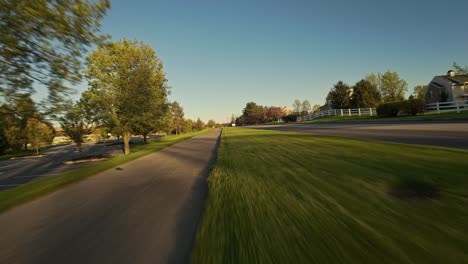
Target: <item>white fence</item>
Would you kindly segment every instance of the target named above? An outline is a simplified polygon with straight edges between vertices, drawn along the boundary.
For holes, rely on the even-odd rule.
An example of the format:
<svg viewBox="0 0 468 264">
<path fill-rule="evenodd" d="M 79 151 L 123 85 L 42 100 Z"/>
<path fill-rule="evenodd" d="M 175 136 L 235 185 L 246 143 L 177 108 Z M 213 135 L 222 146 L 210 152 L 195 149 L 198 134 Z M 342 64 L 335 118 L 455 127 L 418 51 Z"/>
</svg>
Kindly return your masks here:
<svg viewBox="0 0 468 264">
<path fill-rule="evenodd" d="M 354 109 L 333 109 L 322 111 L 312 114 L 304 116 L 298 117 L 299 121 L 305 121 L 312 120 L 317 118 L 335 116 L 375 116 L 377 115 L 376 110 L 375 108 L 356 108 Z"/>
<path fill-rule="evenodd" d="M 429 112 L 435 112 L 439 113 L 444 112 L 452 112 L 456 111 L 458 113 L 462 110 L 468 110 L 468 100 L 464 100 L 466 101 L 460 101 L 444 102 L 440 102 L 428 104 L 426 106 L 426 110 Z"/>
<path fill-rule="evenodd" d="M 315 119 L 323 117 L 338 116 L 346 117 L 347 116 L 377 116 L 376 108 L 356 108 L 354 109 L 334 109 L 321 111 L 316 113 L 304 116 L 298 117 L 298 121 L 306 121 Z M 459 112 L 463 110 L 468 110 L 468 100 L 463 101 L 442 102 L 427 104 L 426 107 L 426 111 L 429 112 L 441 113 L 442 112 Z"/>
</svg>

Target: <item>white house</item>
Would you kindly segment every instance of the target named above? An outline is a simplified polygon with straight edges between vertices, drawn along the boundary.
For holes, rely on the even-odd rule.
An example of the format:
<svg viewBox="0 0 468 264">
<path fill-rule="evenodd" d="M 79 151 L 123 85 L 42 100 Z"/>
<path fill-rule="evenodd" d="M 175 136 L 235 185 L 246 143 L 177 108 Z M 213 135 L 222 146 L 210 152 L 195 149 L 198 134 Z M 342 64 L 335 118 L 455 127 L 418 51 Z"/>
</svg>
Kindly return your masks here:
<svg viewBox="0 0 468 264">
<path fill-rule="evenodd" d="M 468 75 L 457 75 L 453 70 L 447 71 L 447 75 L 435 76 L 426 88 L 425 97 L 427 103 L 434 103 L 443 101 L 443 97 L 447 97 L 445 101 L 449 102 L 454 101 L 463 101 L 468 99 Z"/>
</svg>

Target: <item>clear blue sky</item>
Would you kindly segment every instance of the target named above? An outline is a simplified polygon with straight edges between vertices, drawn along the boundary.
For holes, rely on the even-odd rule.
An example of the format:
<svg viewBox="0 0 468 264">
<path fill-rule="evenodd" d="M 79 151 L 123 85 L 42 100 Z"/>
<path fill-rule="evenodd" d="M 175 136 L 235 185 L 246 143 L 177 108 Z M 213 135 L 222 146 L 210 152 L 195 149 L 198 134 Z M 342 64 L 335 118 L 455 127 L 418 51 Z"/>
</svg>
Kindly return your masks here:
<svg viewBox="0 0 468 264">
<path fill-rule="evenodd" d="M 170 99 L 179 101 L 185 109 L 186 117 L 206 120 L 213 118 L 219 122 L 225 122 L 231 114 L 239 115 L 247 102 L 254 101 L 262 105 L 291 106 L 294 99 L 308 99 L 313 104 L 323 104 L 325 96 L 334 83 L 340 80 L 353 84 L 370 72 L 397 71 L 409 84 L 408 95 L 415 85 L 428 83 L 434 75 L 445 74 L 454 61 L 464 65 L 468 65 L 468 19 L 465 13 L 468 9 L 468 0 L 438 1 L 370 1 L 293 1 L 243 1 L 205 1 L 113 0 L 111 9 L 103 22 L 103 31 L 111 34 L 115 40 L 123 38 L 141 40 L 151 45 L 165 64 L 165 69 L 172 91 Z"/>
</svg>

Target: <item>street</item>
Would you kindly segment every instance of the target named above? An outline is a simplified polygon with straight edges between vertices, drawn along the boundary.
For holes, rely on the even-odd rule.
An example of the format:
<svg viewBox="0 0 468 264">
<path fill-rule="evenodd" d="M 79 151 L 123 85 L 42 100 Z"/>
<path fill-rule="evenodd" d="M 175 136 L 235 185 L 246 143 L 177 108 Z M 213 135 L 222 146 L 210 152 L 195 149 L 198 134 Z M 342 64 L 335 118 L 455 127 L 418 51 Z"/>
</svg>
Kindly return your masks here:
<svg viewBox="0 0 468 264">
<path fill-rule="evenodd" d="M 377 140 L 391 142 L 434 146 L 464 149 L 468 149 L 468 122 L 465 120 L 451 121 L 391 121 L 369 122 L 347 122 L 296 124 L 295 123 L 279 125 L 271 125 L 249 126 L 249 128 L 310 133 L 315 135 L 334 136 L 371 140 Z"/>
</svg>

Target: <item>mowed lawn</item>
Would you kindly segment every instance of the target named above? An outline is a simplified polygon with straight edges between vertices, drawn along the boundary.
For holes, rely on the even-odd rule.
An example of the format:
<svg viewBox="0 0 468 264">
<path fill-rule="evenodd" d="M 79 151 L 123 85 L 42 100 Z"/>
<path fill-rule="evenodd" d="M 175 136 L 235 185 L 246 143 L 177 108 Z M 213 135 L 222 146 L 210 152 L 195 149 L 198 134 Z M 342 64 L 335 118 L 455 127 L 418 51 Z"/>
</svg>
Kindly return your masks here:
<svg viewBox="0 0 468 264">
<path fill-rule="evenodd" d="M 202 222 L 199 227 L 192 259 L 194 263 L 468 263 L 468 152 L 457 150 L 354 140 L 335 137 L 323 137 L 290 132 L 280 132 L 239 128 L 223 129 L 217 161 L 209 180 L 209 194 Z"/>
</svg>

